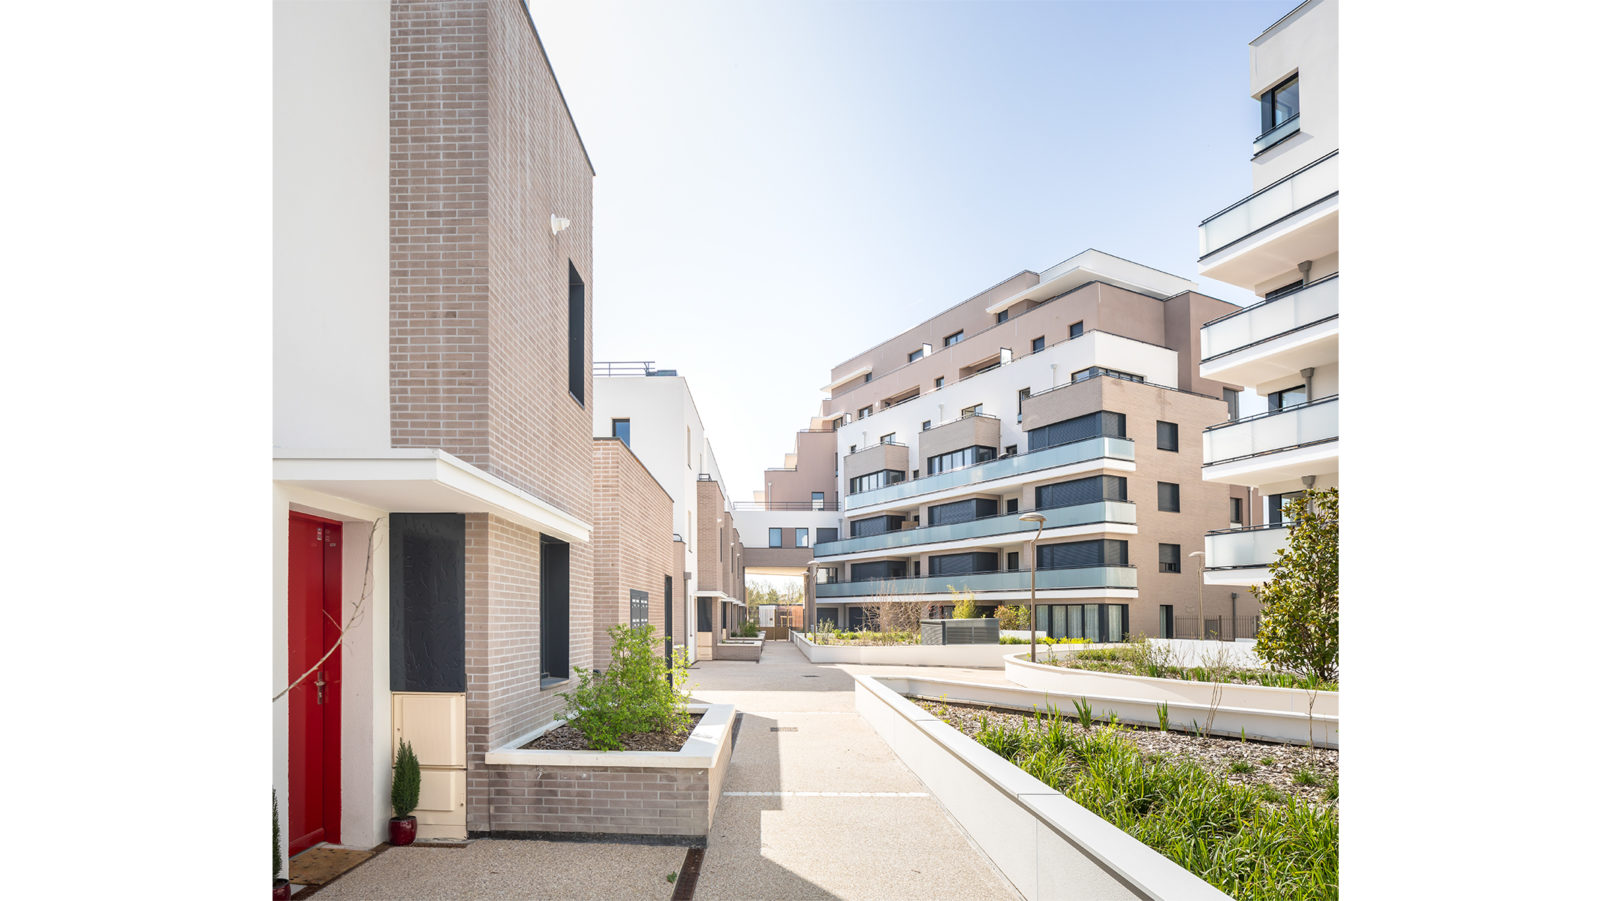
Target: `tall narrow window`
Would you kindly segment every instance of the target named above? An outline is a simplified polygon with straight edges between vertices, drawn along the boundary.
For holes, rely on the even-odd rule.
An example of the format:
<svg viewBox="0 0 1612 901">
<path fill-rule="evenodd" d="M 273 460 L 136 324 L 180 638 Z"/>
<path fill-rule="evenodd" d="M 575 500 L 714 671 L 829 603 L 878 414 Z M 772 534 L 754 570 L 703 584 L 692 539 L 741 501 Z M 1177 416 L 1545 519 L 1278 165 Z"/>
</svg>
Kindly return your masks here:
<svg viewBox="0 0 1612 901">
<path fill-rule="evenodd" d="M 1230 500 L 1230 524 L 1235 527 L 1240 527 L 1243 523 L 1243 498 L 1233 497 Z"/>
<path fill-rule="evenodd" d="M 585 286 L 573 263 L 569 269 L 568 340 L 569 367 L 568 372 L 569 392 L 578 403 L 585 406 L 584 387 L 586 343 L 585 327 L 586 319 Z"/>
<path fill-rule="evenodd" d="M 692 434 L 691 427 L 686 427 L 686 455 L 688 468 L 692 471 Z"/>
<path fill-rule="evenodd" d="M 1179 439 L 1178 424 L 1164 421 L 1156 421 L 1156 445 L 1159 450 L 1170 451 L 1179 451 Z"/>
<path fill-rule="evenodd" d="M 1262 130 L 1267 132 L 1276 127 L 1299 115 L 1299 76 L 1295 75 L 1261 95 Z"/>
<path fill-rule="evenodd" d="M 570 580 L 570 547 L 568 543 L 544 537 L 541 541 L 539 552 L 539 660 L 542 683 L 559 682 L 570 678 L 569 642 Z"/>
<path fill-rule="evenodd" d="M 945 382 L 944 377 L 937 377 L 934 382 L 934 387 L 938 389 L 939 388 L 943 387 Z"/>
<path fill-rule="evenodd" d="M 1041 352 L 1045 347 L 1045 337 L 1043 336 L 1032 339 L 1032 354 Z"/>
<path fill-rule="evenodd" d="M 825 499 L 825 493 L 820 491 L 813 491 L 811 494 L 812 509 L 816 510 L 820 510 L 824 509 Z"/>
<path fill-rule="evenodd" d="M 795 533 L 794 538 L 796 548 L 802 548 L 809 547 L 810 543 L 809 536 L 809 528 L 798 528 L 793 529 Z"/>
<path fill-rule="evenodd" d="M 1180 485 L 1175 483 L 1158 482 L 1158 509 L 1163 512 L 1180 512 Z"/>
<path fill-rule="evenodd" d="M 612 419 L 612 435 L 630 448 L 630 419 Z"/>
<path fill-rule="evenodd" d="M 1166 573 L 1177 573 L 1181 571 L 1180 545 L 1160 543 L 1159 548 L 1159 571 Z"/>
<path fill-rule="evenodd" d="M 1239 418 L 1240 406 L 1240 394 L 1235 389 L 1229 388 L 1223 388 L 1223 397 L 1228 409 L 1228 421 L 1233 421 Z"/>
<path fill-rule="evenodd" d="M 769 548 L 782 548 L 782 528 L 769 528 L 768 532 L 769 536 Z"/>
</svg>

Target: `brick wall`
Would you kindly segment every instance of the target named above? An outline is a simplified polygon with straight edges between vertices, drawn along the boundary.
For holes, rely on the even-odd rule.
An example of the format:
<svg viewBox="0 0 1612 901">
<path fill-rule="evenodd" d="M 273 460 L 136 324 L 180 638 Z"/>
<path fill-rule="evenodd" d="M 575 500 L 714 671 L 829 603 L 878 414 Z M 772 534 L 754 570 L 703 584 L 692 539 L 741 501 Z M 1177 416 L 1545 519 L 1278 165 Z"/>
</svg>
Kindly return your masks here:
<svg viewBox="0 0 1612 901">
<path fill-rule="evenodd" d="M 664 636 L 665 578 L 674 574 L 680 581 L 681 573 L 673 573 L 667 551 L 672 531 L 673 500 L 626 445 L 616 438 L 594 438 L 593 447 L 594 530 L 592 543 L 596 576 L 594 587 L 594 655 L 602 667 L 608 659 L 611 645 L 609 627 L 629 621 L 629 591 L 636 589 L 648 593 L 650 622 Z"/>
<path fill-rule="evenodd" d="M 709 772 L 704 769 L 682 769 L 495 766 L 489 777 L 493 801 L 487 826 L 470 826 L 470 832 L 558 832 L 685 836 L 705 836 L 708 830 Z"/>
</svg>

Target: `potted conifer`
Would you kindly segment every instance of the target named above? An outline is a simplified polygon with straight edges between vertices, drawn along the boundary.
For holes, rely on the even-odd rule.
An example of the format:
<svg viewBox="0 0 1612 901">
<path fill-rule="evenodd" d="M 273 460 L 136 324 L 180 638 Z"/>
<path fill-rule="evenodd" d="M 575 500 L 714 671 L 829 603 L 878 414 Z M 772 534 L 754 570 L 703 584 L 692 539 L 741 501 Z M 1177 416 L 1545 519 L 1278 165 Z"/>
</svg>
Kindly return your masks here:
<svg viewBox="0 0 1612 901">
<path fill-rule="evenodd" d="M 290 897 L 290 882 L 280 876 L 283 866 L 283 861 L 280 848 L 281 836 L 278 816 L 277 793 L 271 790 L 273 809 L 273 901 L 287 901 Z"/>
<path fill-rule="evenodd" d="M 418 805 L 420 786 L 420 772 L 418 759 L 407 741 L 402 741 L 399 746 L 396 757 L 392 790 L 392 805 L 395 815 L 389 822 L 389 833 L 390 843 L 395 846 L 409 845 L 414 841 L 417 833 L 417 819 L 410 814 Z"/>
</svg>

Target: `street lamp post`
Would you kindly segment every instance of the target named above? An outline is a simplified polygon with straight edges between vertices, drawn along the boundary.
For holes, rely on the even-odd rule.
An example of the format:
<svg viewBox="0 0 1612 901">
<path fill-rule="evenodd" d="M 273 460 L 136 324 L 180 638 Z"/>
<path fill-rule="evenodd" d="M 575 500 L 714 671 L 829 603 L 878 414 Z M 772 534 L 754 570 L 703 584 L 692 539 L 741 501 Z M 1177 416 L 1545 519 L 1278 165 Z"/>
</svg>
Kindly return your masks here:
<svg viewBox="0 0 1612 901">
<path fill-rule="evenodd" d="M 1033 512 L 1027 512 L 1018 517 L 1022 521 L 1036 523 L 1037 529 L 1036 534 L 1032 540 L 1030 555 L 1031 559 L 1030 606 L 1029 614 L 1031 637 L 1031 661 L 1035 663 L 1037 658 L 1036 637 L 1036 615 L 1037 611 L 1036 596 L 1037 543 L 1045 523 L 1046 519 L 1044 515 Z"/>
<path fill-rule="evenodd" d="M 1198 607 L 1200 640 L 1206 640 L 1206 623 L 1204 617 L 1204 605 L 1203 601 L 1204 595 L 1203 563 L 1205 556 L 1204 551 L 1193 551 L 1188 556 L 1199 558 L 1199 603 Z"/>
</svg>

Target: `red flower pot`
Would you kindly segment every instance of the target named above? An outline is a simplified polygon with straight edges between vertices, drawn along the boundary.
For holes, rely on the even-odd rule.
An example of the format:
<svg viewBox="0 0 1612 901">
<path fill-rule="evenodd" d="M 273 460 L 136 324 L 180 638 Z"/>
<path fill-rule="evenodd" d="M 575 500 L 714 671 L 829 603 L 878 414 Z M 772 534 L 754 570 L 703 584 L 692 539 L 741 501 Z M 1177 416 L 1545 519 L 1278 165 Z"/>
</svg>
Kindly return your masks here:
<svg viewBox="0 0 1612 901">
<path fill-rule="evenodd" d="M 417 833 L 417 819 L 411 816 L 401 818 L 395 817 L 389 820 L 389 832 L 390 844 L 394 846 L 405 846 L 413 843 Z"/>
<path fill-rule="evenodd" d="M 273 886 L 273 897 L 274 901 L 289 901 L 291 894 L 291 890 L 289 881 L 285 879 L 275 879 Z"/>
</svg>

